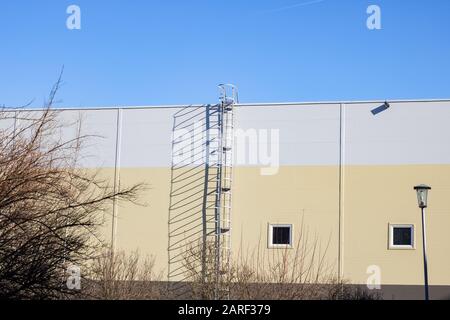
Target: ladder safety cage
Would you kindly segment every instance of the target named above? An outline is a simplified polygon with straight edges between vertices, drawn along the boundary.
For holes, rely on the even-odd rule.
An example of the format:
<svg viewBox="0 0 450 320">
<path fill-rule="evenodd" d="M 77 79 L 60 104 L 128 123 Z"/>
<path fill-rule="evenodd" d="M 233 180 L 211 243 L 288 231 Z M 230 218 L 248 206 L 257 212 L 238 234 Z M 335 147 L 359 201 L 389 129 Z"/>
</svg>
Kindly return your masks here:
<svg viewBox="0 0 450 320">
<path fill-rule="evenodd" d="M 169 287 L 176 297 L 187 297 L 190 291 L 187 282 L 200 281 L 211 291 L 206 298 L 229 299 L 229 274 L 231 261 L 231 230 L 234 132 L 234 104 L 238 103 L 237 88 L 232 85 L 222 83 L 219 87 L 220 93 L 220 103 L 213 105 L 205 105 L 203 109 L 181 110 L 174 115 L 174 131 L 180 127 L 191 130 L 196 124 L 201 123 L 201 134 L 188 135 L 187 142 L 182 138 L 173 138 L 172 149 L 172 173 L 169 215 L 169 256 L 168 275 Z M 175 157 L 180 144 L 190 151 L 187 157 Z"/>
</svg>

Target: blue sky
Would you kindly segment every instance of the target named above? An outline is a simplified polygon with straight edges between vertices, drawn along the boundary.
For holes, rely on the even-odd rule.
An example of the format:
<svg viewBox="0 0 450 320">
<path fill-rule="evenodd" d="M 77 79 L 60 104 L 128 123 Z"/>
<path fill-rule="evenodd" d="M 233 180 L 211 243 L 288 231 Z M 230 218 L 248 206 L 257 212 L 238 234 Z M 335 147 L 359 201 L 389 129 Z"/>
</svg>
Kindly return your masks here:
<svg viewBox="0 0 450 320">
<path fill-rule="evenodd" d="M 217 101 L 217 84 L 225 82 L 238 85 L 241 102 L 268 102 L 394 99 L 450 98 L 450 1 L 446 0 L 323 0 L 261 0 L 257 1 L 231 0 L 222 1 L 210 0 L 107 0 L 39 0 L 2 0 L 0 6 L 0 105 L 20 106 L 34 99 L 33 106 L 41 106 L 61 68 L 65 65 L 64 84 L 59 93 L 59 106 L 101 106 L 209 103 Z M 81 30 L 67 30 L 66 25 L 66 7 L 76 3 L 81 9 Z M 381 8 L 382 30 L 370 30 L 366 27 L 367 7 L 375 3 Z"/>
</svg>

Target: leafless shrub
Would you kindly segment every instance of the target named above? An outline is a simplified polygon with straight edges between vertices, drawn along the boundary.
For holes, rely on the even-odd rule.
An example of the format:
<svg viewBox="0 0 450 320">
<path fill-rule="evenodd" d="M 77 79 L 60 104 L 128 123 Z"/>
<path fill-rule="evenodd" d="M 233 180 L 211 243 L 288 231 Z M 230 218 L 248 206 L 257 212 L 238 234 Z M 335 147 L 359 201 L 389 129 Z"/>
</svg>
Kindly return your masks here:
<svg viewBox="0 0 450 320">
<path fill-rule="evenodd" d="M 155 258 L 152 256 L 148 256 L 143 259 L 140 256 L 139 251 L 134 251 L 128 254 L 124 251 L 114 252 L 110 250 L 105 250 L 103 254 L 98 257 L 95 260 L 90 269 L 88 284 L 83 294 L 87 298 L 113 300 L 142 299 L 159 299 L 163 297 L 166 286 L 161 283 L 162 277 L 162 273 L 155 270 Z"/>
<path fill-rule="evenodd" d="M 235 275 L 235 280 L 231 282 L 231 297 L 237 299 L 280 299 L 285 300 L 308 299 L 319 299 L 323 296 L 326 285 L 336 275 L 332 266 L 328 265 L 326 261 L 329 241 L 323 248 L 316 234 L 311 236 L 302 220 L 300 229 L 296 235 L 296 241 L 292 247 L 273 249 L 261 248 L 261 244 L 251 253 L 239 254 L 237 260 L 233 265 L 232 271 Z"/>
<path fill-rule="evenodd" d="M 222 268 L 228 272 L 221 273 L 219 286 L 220 290 L 227 289 L 228 294 L 219 296 L 219 298 L 227 297 L 238 300 L 252 300 L 256 299 L 269 300 L 288 300 L 334 299 L 346 300 L 377 299 L 381 297 L 357 286 L 353 286 L 343 281 L 339 281 L 332 265 L 328 264 L 326 258 L 329 243 L 322 247 L 317 236 L 311 237 L 303 222 L 296 237 L 297 241 L 292 248 L 272 249 L 268 250 L 260 245 L 250 252 L 239 252 L 228 268 Z M 186 278 L 191 280 L 185 284 L 189 289 L 191 295 L 183 298 L 200 299 L 213 299 L 216 295 L 216 280 L 214 270 L 215 242 L 211 241 L 206 244 L 206 252 L 201 244 L 188 246 L 184 258 L 184 266 L 186 270 Z M 203 272 L 198 262 L 202 257 L 204 251 L 206 255 L 205 260 L 206 264 Z"/>
<path fill-rule="evenodd" d="M 186 245 L 186 250 L 183 255 L 183 264 L 186 271 L 185 277 L 189 282 L 188 287 L 189 295 L 183 297 L 188 297 L 196 299 L 203 299 L 208 300 L 215 299 L 216 281 L 219 280 L 221 286 L 226 285 L 231 281 L 232 273 L 228 272 L 221 275 L 219 279 L 216 278 L 215 254 L 216 250 L 214 241 L 208 241 L 204 247 L 202 243 L 194 244 L 190 244 Z M 225 269 L 224 265 L 221 269 Z"/>
<path fill-rule="evenodd" d="M 360 285 L 353 285 L 347 281 L 344 280 L 340 281 L 334 280 L 329 283 L 325 298 L 329 300 L 382 300 L 382 296 L 380 291 L 375 289 L 371 290 L 364 286 Z"/>
<path fill-rule="evenodd" d="M 60 83 L 60 78 L 52 90 L 44 110 L 34 112 L 22 110 L 0 109 L 0 298 L 24 299 L 60 298 L 77 293 L 66 286 L 66 267 L 70 265 L 83 266 L 96 255 L 98 248 L 104 245 L 98 233 L 98 228 L 103 222 L 103 215 L 109 213 L 113 201 L 134 201 L 145 186 L 139 184 L 126 188 L 114 188 L 97 173 L 77 168 L 80 160 L 80 152 L 87 140 L 93 138 L 82 134 L 81 120 L 72 124 L 76 131 L 75 138 L 65 138 L 62 134 L 63 125 L 59 119 L 59 112 L 51 108 Z"/>
</svg>

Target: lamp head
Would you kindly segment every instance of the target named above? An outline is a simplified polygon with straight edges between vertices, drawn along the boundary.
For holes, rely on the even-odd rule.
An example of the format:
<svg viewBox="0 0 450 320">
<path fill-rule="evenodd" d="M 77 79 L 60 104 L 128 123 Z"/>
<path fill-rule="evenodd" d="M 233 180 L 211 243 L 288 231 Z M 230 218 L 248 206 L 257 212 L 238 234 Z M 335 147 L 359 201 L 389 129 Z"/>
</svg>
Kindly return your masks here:
<svg viewBox="0 0 450 320">
<path fill-rule="evenodd" d="M 421 208 L 426 208 L 427 206 L 427 202 L 428 190 L 432 190 L 430 189 L 432 188 L 424 184 L 421 184 L 414 187 L 414 190 L 416 190 L 418 202 L 418 206 Z"/>
</svg>

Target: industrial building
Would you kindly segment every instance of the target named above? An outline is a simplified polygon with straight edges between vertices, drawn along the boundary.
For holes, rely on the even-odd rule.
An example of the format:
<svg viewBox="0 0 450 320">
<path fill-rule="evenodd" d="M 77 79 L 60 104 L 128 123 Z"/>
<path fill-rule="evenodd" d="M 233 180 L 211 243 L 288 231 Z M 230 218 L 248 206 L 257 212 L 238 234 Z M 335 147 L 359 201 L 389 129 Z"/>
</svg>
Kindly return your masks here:
<svg viewBox="0 0 450 320">
<path fill-rule="evenodd" d="M 429 283 L 431 299 L 450 298 L 450 100 L 287 103 L 269 103 L 241 104 L 224 98 L 220 104 L 204 105 L 126 107 L 62 109 L 63 118 L 70 119 L 82 114 L 84 133 L 101 136 L 84 151 L 90 156 L 82 159 L 83 168 L 100 169 L 120 186 L 143 182 L 151 187 L 141 197 L 146 206 L 116 204 L 112 216 L 104 227 L 104 236 L 115 248 L 155 255 L 157 268 L 165 271 L 169 280 L 179 278 L 180 265 L 176 258 L 182 255 L 184 242 L 188 237 L 201 241 L 210 236 L 219 238 L 221 260 L 257 247 L 268 253 L 293 247 L 298 233 L 305 229 L 326 247 L 326 261 L 336 275 L 353 283 L 365 285 L 375 276 L 380 283 L 385 299 L 413 298 L 422 299 L 424 282 L 421 214 L 413 187 L 423 183 L 431 186 L 426 214 Z M 216 217 L 218 205 L 221 209 L 220 224 Z"/>
</svg>

